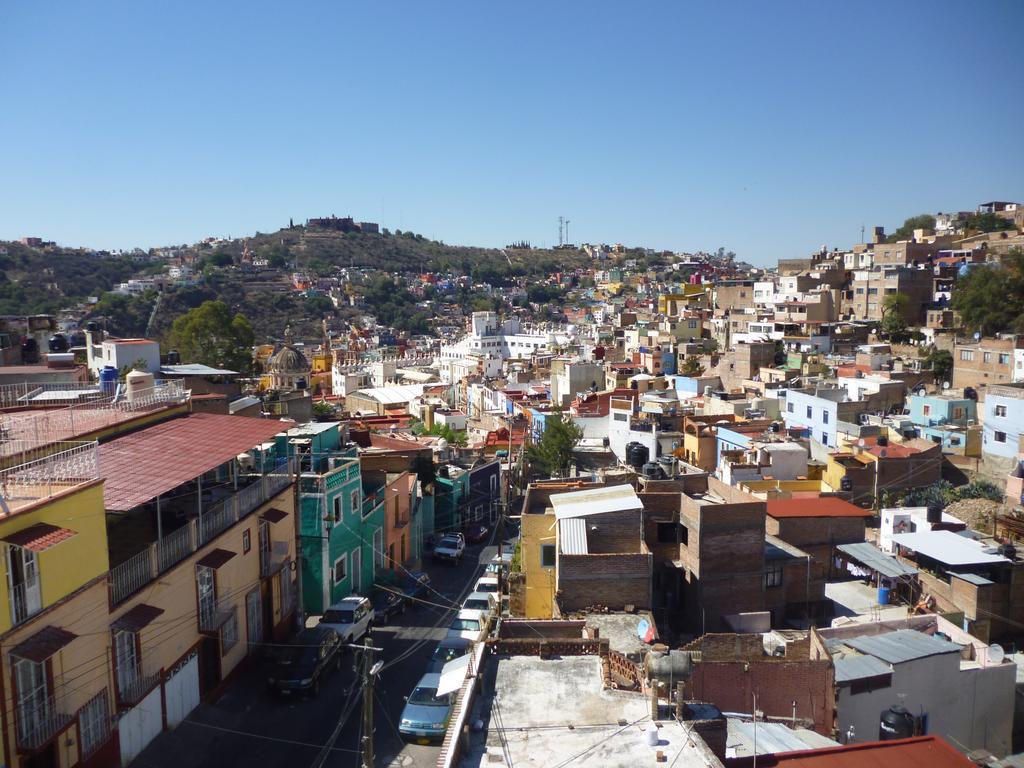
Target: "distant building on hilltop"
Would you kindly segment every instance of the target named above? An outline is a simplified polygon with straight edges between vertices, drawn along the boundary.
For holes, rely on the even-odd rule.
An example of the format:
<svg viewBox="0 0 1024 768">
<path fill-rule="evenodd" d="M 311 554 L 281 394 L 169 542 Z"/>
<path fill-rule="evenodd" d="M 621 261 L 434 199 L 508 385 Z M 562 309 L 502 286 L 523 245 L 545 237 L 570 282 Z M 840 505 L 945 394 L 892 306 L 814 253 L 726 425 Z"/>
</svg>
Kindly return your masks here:
<svg viewBox="0 0 1024 768">
<path fill-rule="evenodd" d="M 378 234 L 380 231 L 379 224 L 371 222 L 357 222 L 351 217 L 344 217 L 340 218 L 332 214 L 330 217 L 318 218 L 312 218 L 307 220 L 307 227 L 327 229 L 344 233 L 358 232 Z"/>
</svg>

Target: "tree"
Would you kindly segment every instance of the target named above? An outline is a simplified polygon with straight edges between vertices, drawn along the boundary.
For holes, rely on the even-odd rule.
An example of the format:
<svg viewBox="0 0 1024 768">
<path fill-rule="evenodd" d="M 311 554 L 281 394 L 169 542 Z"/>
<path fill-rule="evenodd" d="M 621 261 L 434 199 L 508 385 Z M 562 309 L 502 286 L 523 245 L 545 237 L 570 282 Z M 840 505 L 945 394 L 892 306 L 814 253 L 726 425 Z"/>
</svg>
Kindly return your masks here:
<svg viewBox="0 0 1024 768">
<path fill-rule="evenodd" d="M 559 409 L 555 408 L 546 418 L 544 432 L 539 442 L 529 447 L 528 456 L 530 462 L 550 476 L 562 475 L 568 468 L 572 457 L 573 449 L 583 437 L 583 430 Z"/>
<path fill-rule="evenodd" d="M 336 410 L 334 406 L 324 400 L 320 400 L 313 403 L 312 407 L 312 411 L 315 421 L 321 422 L 334 420 L 336 417 Z"/>
<path fill-rule="evenodd" d="M 919 351 L 923 365 L 933 371 L 936 381 L 950 381 L 954 365 L 952 353 L 947 350 L 940 349 L 932 345 Z"/>
<path fill-rule="evenodd" d="M 680 372 L 688 376 L 700 376 L 704 371 L 704 369 L 699 358 L 695 356 L 690 356 L 685 359 Z"/>
<path fill-rule="evenodd" d="M 882 303 L 882 316 L 880 327 L 882 334 L 892 342 L 899 343 L 907 341 L 910 336 L 906 320 L 906 312 L 909 298 L 903 293 L 893 293 L 885 296 Z"/>
<path fill-rule="evenodd" d="M 951 298 L 951 307 L 959 313 L 964 326 L 971 331 L 977 331 L 986 336 L 1009 330 L 1024 331 L 1024 249 L 1014 248 L 1004 255 L 1000 264 L 987 264 L 971 268 L 958 282 Z"/>
<path fill-rule="evenodd" d="M 174 320 L 170 335 L 170 342 L 185 361 L 200 363 L 214 367 L 221 367 L 245 373 L 250 371 L 252 363 L 252 349 L 255 339 L 252 327 L 247 319 L 241 314 L 236 314 L 232 317 L 226 302 L 209 300 Z"/>
<path fill-rule="evenodd" d="M 936 222 L 935 217 L 928 214 L 922 214 L 905 219 L 903 224 L 887 237 L 887 242 L 895 242 L 908 239 L 913 236 L 914 230 L 921 229 L 929 233 L 934 232 Z"/>
</svg>

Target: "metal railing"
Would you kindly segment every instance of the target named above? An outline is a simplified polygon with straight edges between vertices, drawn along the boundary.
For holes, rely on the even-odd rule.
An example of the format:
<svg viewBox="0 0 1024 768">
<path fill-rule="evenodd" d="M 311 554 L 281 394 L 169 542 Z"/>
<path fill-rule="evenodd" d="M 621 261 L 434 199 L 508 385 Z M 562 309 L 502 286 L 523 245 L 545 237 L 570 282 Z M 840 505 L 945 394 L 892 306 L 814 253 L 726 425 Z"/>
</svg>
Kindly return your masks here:
<svg viewBox="0 0 1024 768">
<path fill-rule="evenodd" d="M 199 519 L 190 520 L 184 525 L 111 569 L 108 577 L 112 605 L 118 605 L 163 573 L 176 565 L 285 489 L 293 482 L 294 460 L 283 460 L 272 474 L 263 475 L 252 484 L 214 506 Z"/>
<path fill-rule="evenodd" d="M 0 436 L 8 439 L 0 443 L 0 454 L 10 454 L 6 447 L 8 441 L 21 441 L 34 447 L 39 447 L 111 426 L 123 421 L 133 413 L 148 411 L 168 405 L 184 402 L 188 392 L 182 380 L 167 380 L 156 383 L 153 387 L 133 392 L 130 399 L 123 389 L 113 394 L 105 393 L 102 398 L 78 403 L 65 407 L 14 413 L 0 414 Z"/>
<path fill-rule="evenodd" d="M 80 760 L 86 760 L 97 752 L 110 739 L 113 723 L 109 703 L 108 691 L 104 688 L 78 710 L 80 744 L 79 755 Z"/>
<path fill-rule="evenodd" d="M 40 583 L 37 581 L 31 585 L 25 582 L 9 586 L 9 594 L 12 625 L 20 624 L 40 611 L 42 606 Z"/>
<path fill-rule="evenodd" d="M 65 703 L 61 697 L 50 695 L 43 697 L 36 697 L 17 703 L 17 744 L 20 749 L 35 750 L 42 747 L 68 725 L 74 716 L 65 710 Z"/>
<path fill-rule="evenodd" d="M 201 602 L 199 613 L 199 627 L 201 632 L 217 632 L 234 614 L 236 610 L 236 605 L 223 600 L 211 600 Z"/>
<path fill-rule="evenodd" d="M 55 451 L 43 455 L 26 445 L 15 445 L 26 460 L 19 464 L 0 471 L 0 512 L 7 513 L 11 508 L 38 501 L 77 485 L 98 479 L 100 475 L 98 442 L 94 441 L 58 443 Z M 7 444 L 0 442 L 0 449 Z"/>
<path fill-rule="evenodd" d="M 118 698 L 121 703 L 130 707 L 136 705 L 158 685 L 161 678 L 160 669 L 153 664 L 139 664 L 133 669 L 124 669 L 118 666 L 117 682 Z"/>
</svg>

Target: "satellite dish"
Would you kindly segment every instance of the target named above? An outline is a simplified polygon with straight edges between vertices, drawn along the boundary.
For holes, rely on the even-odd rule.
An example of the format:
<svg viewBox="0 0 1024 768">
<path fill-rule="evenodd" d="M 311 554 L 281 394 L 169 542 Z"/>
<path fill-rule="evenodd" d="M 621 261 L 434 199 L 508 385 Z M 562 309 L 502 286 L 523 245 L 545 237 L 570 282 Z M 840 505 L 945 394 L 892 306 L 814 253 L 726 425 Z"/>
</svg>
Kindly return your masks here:
<svg viewBox="0 0 1024 768">
<path fill-rule="evenodd" d="M 866 441 L 862 438 L 860 438 L 857 443 L 858 447 L 863 448 L 865 447 L 866 443 Z"/>
<path fill-rule="evenodd" d="M 917 395 L 922 397 L 926 396 L 927 392 L 925 388 L 921 387 L 917 392 Z"/>
<path fill-rule="evenodd" d="M 942 388 L 943 390 L 947 390 L 949 389 L 951 385 L 949 381 L 944 381 L 942 384 Z"/>
<path fill-rule="evenodd" d="M 878 334 L 878 330 L 877 328 L 873 328 L 871 332 L 873 336 L 874 335 L 877 336 Z"/>
<path fill-rule="evenodd" d="M 1005 657 L 1005 652 L 1001 645 L 994 643 L 989 645 L 987 651 L 987 657 L 990 664 L 1001 664 Z"/>
</svg>

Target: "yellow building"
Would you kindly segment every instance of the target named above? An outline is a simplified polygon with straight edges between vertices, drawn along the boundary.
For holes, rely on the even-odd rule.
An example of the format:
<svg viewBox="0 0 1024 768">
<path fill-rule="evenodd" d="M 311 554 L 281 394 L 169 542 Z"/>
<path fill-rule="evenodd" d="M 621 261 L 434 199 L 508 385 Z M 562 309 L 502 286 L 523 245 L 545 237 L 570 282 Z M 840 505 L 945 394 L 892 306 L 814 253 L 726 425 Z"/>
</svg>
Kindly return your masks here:
<svg viewBox="0 0 1024 768">
<path fill-rule="evenodd" d="M 678 317 L 687 309 L 704 308 L 708 307 L 706 286 L 702 284 L 684 284 L 681 292 L 658 295 L 658 312 L 668 317 Z"/>
<path fill-rule="evenodd" d="M 0 539 L 3 543 L 6 590 L 0 590 L 0 646 L 2 650 L 2 694 L 7 705 L 0 709 L 0 728 L 5 766 L 61 766 L 114 764 L 118 759 L 112 729 L 114 705 L 109 647 L 107 588 L 108 554 L 97 443 L 93 442 L 63 444 L 54 453 L 0 472 Z"/>
<path fill-rule="evenodd" d="M 556 534 L 554 513 L 550 511 L 542 514 L 524 514 L 521 519 L 520 563 L 525 582 L 525 618 L 550 619 L 553 615 L 556 581 L 555 556 Z"/>
</svg>

